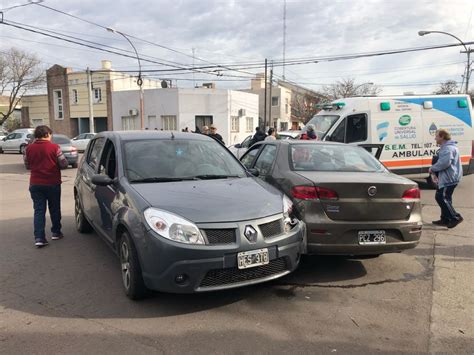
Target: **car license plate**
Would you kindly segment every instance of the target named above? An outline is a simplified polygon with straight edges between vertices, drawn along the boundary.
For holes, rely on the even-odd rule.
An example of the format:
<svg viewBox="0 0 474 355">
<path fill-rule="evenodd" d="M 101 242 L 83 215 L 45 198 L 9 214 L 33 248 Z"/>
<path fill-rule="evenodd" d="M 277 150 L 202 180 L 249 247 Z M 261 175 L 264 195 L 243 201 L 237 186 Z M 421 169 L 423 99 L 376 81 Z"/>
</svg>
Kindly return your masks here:
<svg viewBox="0 0 474 355">
<path fill-rule="evenodd" d="M 369 245 L 386 244 L 385 231 L 383 230 L 374 230 L 372 231 L 359 231 L 358 234 L 359 244 L 362 245 Z"/>
<path fill-rule="evenodd" d="M 258 266 L 265 265 L 269 263 L 269 257 L 268 248 L 263 248 L 265 249 L 253 250 L 254 251 L 241 252 L 237 254 L 238 268 L 243 269 L 250 268 Z"/>
</svg>

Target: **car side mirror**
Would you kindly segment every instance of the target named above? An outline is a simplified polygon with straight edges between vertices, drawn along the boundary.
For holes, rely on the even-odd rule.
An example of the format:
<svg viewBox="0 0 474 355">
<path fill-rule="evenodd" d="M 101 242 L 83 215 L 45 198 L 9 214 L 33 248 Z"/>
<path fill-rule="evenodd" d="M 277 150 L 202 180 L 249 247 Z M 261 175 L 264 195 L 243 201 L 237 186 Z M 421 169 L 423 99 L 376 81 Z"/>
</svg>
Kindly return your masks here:
<svg viewBox="0 0 474 355">
<path fill-rule="evenodd" d="M 235 148 L 239 149 L 243 147 L 242 146 L 239 142 L 239 144 L 235 144 Z"/>
<path fill-rule="evenodd" d="M 115 180 L 106 175 L 102 175 L 96 174 L 92 176 L 91 182 L 96 185 L 101 186 L 107 186 L 112 184 L 116 181 Z"/>
<path fill-rule="evenodd" d="M 259 169 L 254 168 L 250 168 L 252 169 L 248 169 L 248 172 L 252 175 L 256 177 L 258 177 L 260 174 L 258 170 Z"/>
</svg>

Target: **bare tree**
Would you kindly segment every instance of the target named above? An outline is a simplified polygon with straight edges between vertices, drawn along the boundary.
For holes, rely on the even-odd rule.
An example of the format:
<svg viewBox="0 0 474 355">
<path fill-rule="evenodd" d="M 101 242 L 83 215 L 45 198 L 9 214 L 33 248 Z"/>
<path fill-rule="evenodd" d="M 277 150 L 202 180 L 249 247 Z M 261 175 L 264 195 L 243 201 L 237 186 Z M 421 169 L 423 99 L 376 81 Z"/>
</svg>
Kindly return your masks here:
<svg viewBox="0 0 474 355">
<path fill-rule="evenodd" d="M 459 92 L 457 82 L 454 80 L 448 80 L 444 82 L 441 82 L 438 88 L 435 92 L 432 93 L 436 94 L 440 94 L 438 95 L 445 94 L 454 94 Z"/>
<path fill-rule="evenodd" d="M 323 87 L 322 90 L 323 95 L 327 97 L 329 100 L 333 100 L 341 98 L 357 96 L 371 96 L 379 94 L 383 90 L 375 84 L 369 82 L 360 84 L 356 83 L 354 78 L 348 78 L 337 81 L 333 84 Z"/>
<path fill-rule="evenodd" d="M 45 80 L 44 75 L 44 71 L 40 66 L 40 61 L 36 56 L 14 48 L 12 48 L 6 52 L 0 54 L 0 95 L 6 93 L 9 97 L 8 104 L 6 112 L 0 112 L 0 126 L 11 116 L 23 96 L 27 91 L 38 87 L 43 84 Z"/>
<path fill-rule="evenodd" d="M 300 119 L 306 124 L 319 110 L 317 105 L 321 102 L 322 98 L 321 96 L 316 96 L 308 94 L 296 94 L 292 101 L 292 105 L 291 110 L 292 115 Z"/>
</svg>

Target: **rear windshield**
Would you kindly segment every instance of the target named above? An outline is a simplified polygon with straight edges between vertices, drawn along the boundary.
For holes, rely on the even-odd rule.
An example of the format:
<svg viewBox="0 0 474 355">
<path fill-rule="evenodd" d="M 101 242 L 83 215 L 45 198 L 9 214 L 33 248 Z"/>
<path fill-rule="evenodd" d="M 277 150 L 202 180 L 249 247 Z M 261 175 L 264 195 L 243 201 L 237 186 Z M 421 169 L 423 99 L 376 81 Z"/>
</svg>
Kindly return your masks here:
<svg viewBox="0 0 474 355">
<path fill-rule="evenodd" d="M 315 144 L 313 145 L 305 144 L 290 145 L 290 165 L 294 171 L 324 171 L 347 172 L 377 172 L 386 171 L 385 167 L 375 158 L 363 148 L 349 145 L 333 145 Z"/>
<path fill-rule="evenodd" d="M 56 144 L 70 144 L 70 139 L 68 137 L 64 136 L 53 135 L 52 138 L 52 142 Z"/>
<path fill-rule="evenodd" d="M 220 144 L 214 141 L 190 140 L 155 140 L 145 140 L 129 141 L 124 144 L 124 150 L 125 162 L 124 166 L 127 178 L 131 181 L 139 181 L 144 179 L 163 178 L 183 179 L 192 178 L 205 178 L 222 176 L 222 178 L 228 177 L 247 177 L 246 173 L 242 165 Z"/>
</svg>

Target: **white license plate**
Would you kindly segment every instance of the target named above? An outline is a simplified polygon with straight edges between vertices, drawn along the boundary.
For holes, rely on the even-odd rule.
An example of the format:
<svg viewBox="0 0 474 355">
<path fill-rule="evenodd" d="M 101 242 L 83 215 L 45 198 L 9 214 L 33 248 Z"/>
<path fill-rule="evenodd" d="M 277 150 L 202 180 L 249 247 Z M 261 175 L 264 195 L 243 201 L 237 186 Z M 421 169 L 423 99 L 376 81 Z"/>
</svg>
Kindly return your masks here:
<svg viewBox="0 0 474 355">
<path fill-rule="evenodd" d="M 359 244 L 362 245 L 371 245 L 386 244 L 385 231 L 383 230 L 374 230 L 372 231 L 359 231 L 358 234 Z"/>
<path fill-rule="evenodd" d="M 265 265 L 269 263 L 269 257 L 268 248 L 238 253 L 237 255 L 238 269 L 244 269 L 258 266 Z"/>
</svg>

